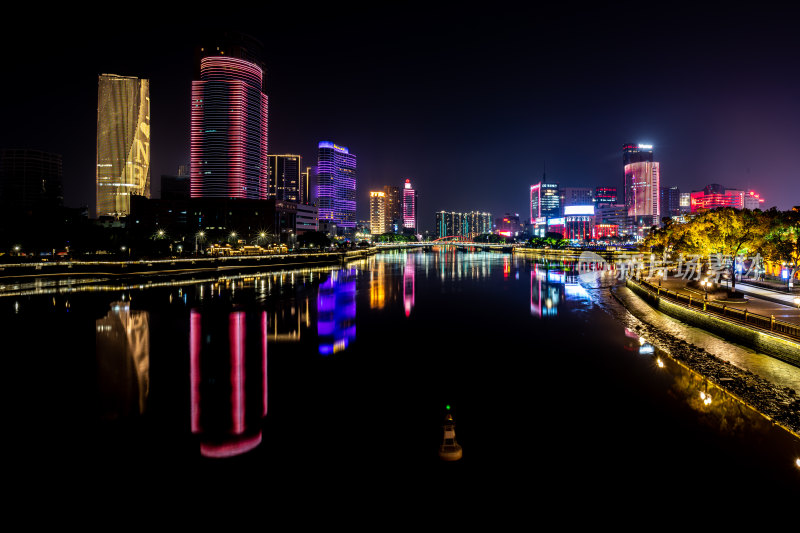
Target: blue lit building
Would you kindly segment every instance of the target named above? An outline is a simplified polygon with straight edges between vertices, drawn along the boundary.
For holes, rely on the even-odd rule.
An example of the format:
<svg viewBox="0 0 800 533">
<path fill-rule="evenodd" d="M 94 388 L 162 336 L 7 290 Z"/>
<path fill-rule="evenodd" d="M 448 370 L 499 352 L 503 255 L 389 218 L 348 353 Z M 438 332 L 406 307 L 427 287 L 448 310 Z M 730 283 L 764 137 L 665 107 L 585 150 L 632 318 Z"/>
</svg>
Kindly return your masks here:
<svg viewBox="0 0 800 533">
<path fill-rule="evenodd" d="M 317 193 L 319 212 L 319 220 L 335 224 L 337 228 L 345 233 L 351 233 L 355 231 L 356 223 L 356 156 L 350 153 L 347 147 L 340 146 L 328 141 L 319 142 L 319 149 L 317 175 Z"/>
</svg>

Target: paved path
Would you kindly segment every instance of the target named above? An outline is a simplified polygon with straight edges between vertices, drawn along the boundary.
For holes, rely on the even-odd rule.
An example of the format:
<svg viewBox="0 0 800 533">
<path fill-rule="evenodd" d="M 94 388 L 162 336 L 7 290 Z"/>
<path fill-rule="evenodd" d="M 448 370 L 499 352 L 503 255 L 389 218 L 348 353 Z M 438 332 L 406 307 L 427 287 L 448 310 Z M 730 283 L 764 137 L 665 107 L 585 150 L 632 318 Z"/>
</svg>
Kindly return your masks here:
<svg viewBox="0 0 800 533">
<path fill-rule="evenodd" d="M 748 284 L 745 282 L 737 282 L 736 286 L 736 290 L 751 296 L 763 298 L 778 303 L 784 303 L 793 307 L 797 307 L 797 303 L 795 303 L 795 298 L 800 299 L 800 295 L 795 295 L 767 289 Z"/>
<path fill-rule="evenodd" d="M 746 303 L 738 304 L 731 304 L 731 307 L 746 309 L 750 312 L 769 317 L 773 314 L 777 320 L 800 325 L 800 310 L 793 300 L 796 296 L 747 285 L 737 282 L 736 289 L 748 296 Z M 697 298 L 703 298 L 704 294 L 702 290 L 686 287 L 687 280 L 679 278 L 668 277 L 662 281 L 662 286 L 666 289 L 692 295 Z M 651 283 L 657 284 L 657 280 L 649 279 Z M 715 296 L 710 295 L 709 299 L 713 301 Z"/>
</svg>

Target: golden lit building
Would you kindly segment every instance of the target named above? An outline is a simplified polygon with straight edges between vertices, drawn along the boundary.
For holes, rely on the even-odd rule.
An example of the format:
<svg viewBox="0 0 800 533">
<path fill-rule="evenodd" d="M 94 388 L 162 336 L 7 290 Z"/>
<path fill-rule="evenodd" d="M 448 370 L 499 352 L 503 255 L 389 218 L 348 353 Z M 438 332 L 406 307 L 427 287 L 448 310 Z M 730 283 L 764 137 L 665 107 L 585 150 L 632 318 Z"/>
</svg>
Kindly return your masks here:
<svg viewBox="0 0 800 533">
<path fill-rule="evenodd" d="M 370 227 L 372 235 L 380 235 L 388 232 L 387 225 L 386 210 L 387 212 L 386 199 L 386 194 L 382 191 L 370 191 Z"/>
<path fill-rule="evenodd" d="M 99 76 L 98 89 L 97 144 L 96 187 L 96 216 L 127 216 L 130 212 L 130 197 L 135 194 L 150 198 L 150 111 L 149 80 L 103 73 Z"/>
</svg>

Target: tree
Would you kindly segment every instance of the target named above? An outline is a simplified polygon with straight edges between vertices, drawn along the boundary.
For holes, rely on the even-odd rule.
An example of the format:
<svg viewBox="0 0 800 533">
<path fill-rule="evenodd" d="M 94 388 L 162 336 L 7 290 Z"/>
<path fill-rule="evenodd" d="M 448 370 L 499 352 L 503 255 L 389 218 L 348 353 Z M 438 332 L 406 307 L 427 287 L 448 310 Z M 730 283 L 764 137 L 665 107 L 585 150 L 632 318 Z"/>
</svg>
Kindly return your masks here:
<svg viewBox="0 0 800 533">
<path fill-rule="evenodd" d="M 724 258 L 732 258 L 731 263 L 724 268 L 730 268 L 731 289 L 735 291 L 735 279 L 736 257 L 742 254 L 750 254 L 756 252 L 763 246 L 764 240 L 773 225 L 774 214 L 728 208 L 719 208 L 714 210 L 701 212 L 685 224 L 666 222 L 664 227 L 653 230 L 644 242 L 644 246 L 649 247 L 654 252 L 675 252 L 708 256 L 719 254 Z"/>
<path fill-rule="evenodd" d="M 790 211 L 779 213 L 773 218 L 771 230 L 765 239 L 762 249 L 766 258 L 773 261 L 784 263 L 789 270 L 789 279 L 792 280 L 797 272 L 800 261 L 800 211 Z"/>
</svg>

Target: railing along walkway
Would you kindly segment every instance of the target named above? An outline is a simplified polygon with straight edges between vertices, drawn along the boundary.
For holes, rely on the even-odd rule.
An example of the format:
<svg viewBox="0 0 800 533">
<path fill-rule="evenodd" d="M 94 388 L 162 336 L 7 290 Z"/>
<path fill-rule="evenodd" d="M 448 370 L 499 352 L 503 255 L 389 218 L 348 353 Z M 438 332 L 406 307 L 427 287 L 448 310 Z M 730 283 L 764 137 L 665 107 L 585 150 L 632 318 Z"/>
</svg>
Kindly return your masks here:
<svg viewBox="0 0 800 533">
<path fill-rule="evenodd" d="M 796 340 L 800 339 L 800 326 L 783 321 L 775 319 L 774 315 L 766 316 L 754 313 L 728 305 L 718 303 L 701 298 L 695 297 L 659 287 L 643 280 L 634 280 L 629 278 L 627 282 L 639 285 L 646 290 L 655 301 L 662 298 L 714 315 L 721 316 L 736 322 L 786 336 Z"/>
</svg>

